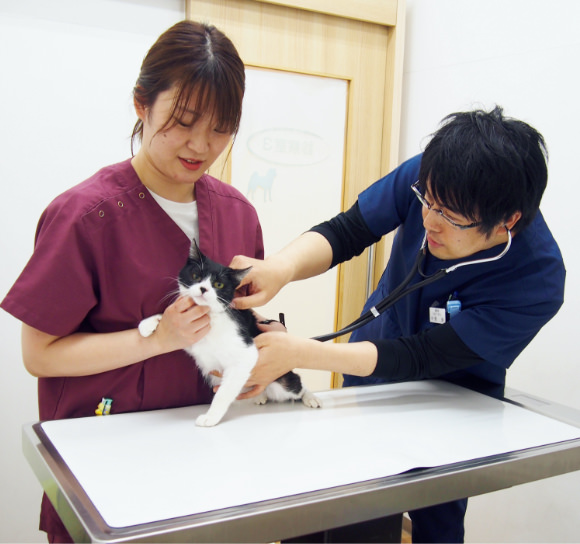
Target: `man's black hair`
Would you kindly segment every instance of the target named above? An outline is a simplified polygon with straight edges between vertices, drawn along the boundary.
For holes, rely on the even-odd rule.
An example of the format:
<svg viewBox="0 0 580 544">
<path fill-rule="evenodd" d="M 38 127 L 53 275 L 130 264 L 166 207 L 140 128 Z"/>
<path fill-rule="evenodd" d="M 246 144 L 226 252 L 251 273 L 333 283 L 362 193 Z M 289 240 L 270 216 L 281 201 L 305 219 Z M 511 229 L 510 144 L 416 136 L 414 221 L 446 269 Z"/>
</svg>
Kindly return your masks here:
<svg viewBox="0 0 580 544">
<path fill-rule="evenodd" d="M 521 231 L 532 222 L 539 208 L 540 202 L 547 183 L 547 150 L 543 136 L 527 123 L 504 116 L 502 108 L 497 106 L 491 111 L 476 110 L 451 114 L 444 118 L 440 127 L 433 135 L 423 154 L 419 176 L 419 188 L 423 194 L 427 191 L 435 203 L 474 222 L 482 222 L 478 230 L 489 235 L 497 225 L 507 221 L 517 210 L 522 214 L 513 231 Z"/>
</svg>

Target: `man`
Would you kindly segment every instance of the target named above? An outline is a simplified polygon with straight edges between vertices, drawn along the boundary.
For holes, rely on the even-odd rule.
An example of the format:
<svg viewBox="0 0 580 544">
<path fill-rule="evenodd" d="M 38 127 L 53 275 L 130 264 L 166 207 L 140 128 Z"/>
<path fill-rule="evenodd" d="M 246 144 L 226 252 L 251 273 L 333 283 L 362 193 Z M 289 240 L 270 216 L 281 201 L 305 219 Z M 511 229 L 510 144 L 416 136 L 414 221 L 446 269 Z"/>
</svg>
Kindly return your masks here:
<svg viewBox="0 0 580 544">
<path fill-rule="evenodd" d="M 374 308 L 410 274 L 410 286 L 447 268 L 450 273 L 413 291 L 350 336 L 350 344 L 323 343 L 278 332 L 268 332 L 255 339 L 261 355 L 248 385 L 254 387 L 246 396 L 256 395 L 270 382 L 292 368 L 326 369 L 345 374 L 345 385 L 438 378 L 500 398 L 504 392 L 506 370 L 547 321 L 557 313 L 563 301 L 565 270 L 560 252 L 538 208 L 547 182 L 547 154 L 543 137 L 527 123 L 506 117 L 498 106 L 489 113 L 481 110 L 453 114 L 445 118 L 422 154 L 411 159 L 364 191 L 351 209 L 305 233 L 281 251 L 261 262 L 238 256 L 232 261 L 232 267 L 254 267 L 243 283 L 249 285 L 249 296 L 236 299 L 238 309 L 265 304 L 287 283 L 316 275 L 353 257 L 394 229 L 398 229 L 387 268 L 362 312 Z M 411 512 L 414 542 L 463 542 L 463 522 L 467 499 Z"/>
</svg>

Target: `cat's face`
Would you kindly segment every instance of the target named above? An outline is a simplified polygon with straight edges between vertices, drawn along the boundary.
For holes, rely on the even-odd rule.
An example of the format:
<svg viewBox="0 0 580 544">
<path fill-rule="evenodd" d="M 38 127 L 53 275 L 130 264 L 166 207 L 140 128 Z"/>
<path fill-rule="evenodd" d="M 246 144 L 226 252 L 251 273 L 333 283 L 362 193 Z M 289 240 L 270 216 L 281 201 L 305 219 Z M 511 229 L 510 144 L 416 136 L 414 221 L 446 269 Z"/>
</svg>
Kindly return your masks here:
<svg viewBox="0 0 580 544">
<path fill-rule="evenodd" d="M 232 269 L 215 262 L 202 254 L 194 240 L 186 264 L 179 274 L 179 285 L 181 294 L 189 296 L 199 305 L 204 305 L 216 310 L 224 310 L 229 306 L 234 297 L 235 291 L 241 280 L 250 269 L 240 270 Z"/>
</svg>

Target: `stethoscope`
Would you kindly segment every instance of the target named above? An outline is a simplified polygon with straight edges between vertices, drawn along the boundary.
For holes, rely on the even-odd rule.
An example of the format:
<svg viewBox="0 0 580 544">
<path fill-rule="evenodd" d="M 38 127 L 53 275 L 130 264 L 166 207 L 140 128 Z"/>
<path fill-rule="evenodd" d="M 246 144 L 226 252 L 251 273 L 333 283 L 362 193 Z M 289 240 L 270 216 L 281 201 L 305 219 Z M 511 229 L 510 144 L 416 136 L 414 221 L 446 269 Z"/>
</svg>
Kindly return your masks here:
<svg viewBox="0 0 580 544">
<path fill-rule="evenodd" d="M 323 342 L 342 336 L 349 333 L 365 325 L 381 315 L 383 312 L 407 295 L 418 289 L 435 282 L 450 273 L 462 267 L 496 261 L 505 256 L 511 247 L 512 239 L 511 230 L 505 226 L 508 237 L 507 243 L 501 252 L 497 255 L 492 257 L 462 262 L 440 270 L 428 276 L 423 271 L 422 266 L 427 253 L 427 232 L 425 235 L 413 266 L 410 272 L 398 286 L 382 300 L 346 327 L 336 332 L 311 338 Z M 408 287 L 408 285 L 418 272 L 424 279 Z"/>
</svg>

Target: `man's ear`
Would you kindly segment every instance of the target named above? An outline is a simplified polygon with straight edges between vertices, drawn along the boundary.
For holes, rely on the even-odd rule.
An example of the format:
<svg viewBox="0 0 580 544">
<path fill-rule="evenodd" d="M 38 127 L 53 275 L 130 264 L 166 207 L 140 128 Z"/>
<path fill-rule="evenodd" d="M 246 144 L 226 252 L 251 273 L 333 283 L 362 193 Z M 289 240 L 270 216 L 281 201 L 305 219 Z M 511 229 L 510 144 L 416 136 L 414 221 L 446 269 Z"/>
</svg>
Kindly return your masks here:
<svg viewBox="0 0 580 544">
<path fill-rule="evenodd" d="M 504 225 L 507 229 L 512 230 L 519 220 L 523 214 L 519 211 L 517 211 L 512 214 L 508 220 L 504 222 Z"/>
</svg>

